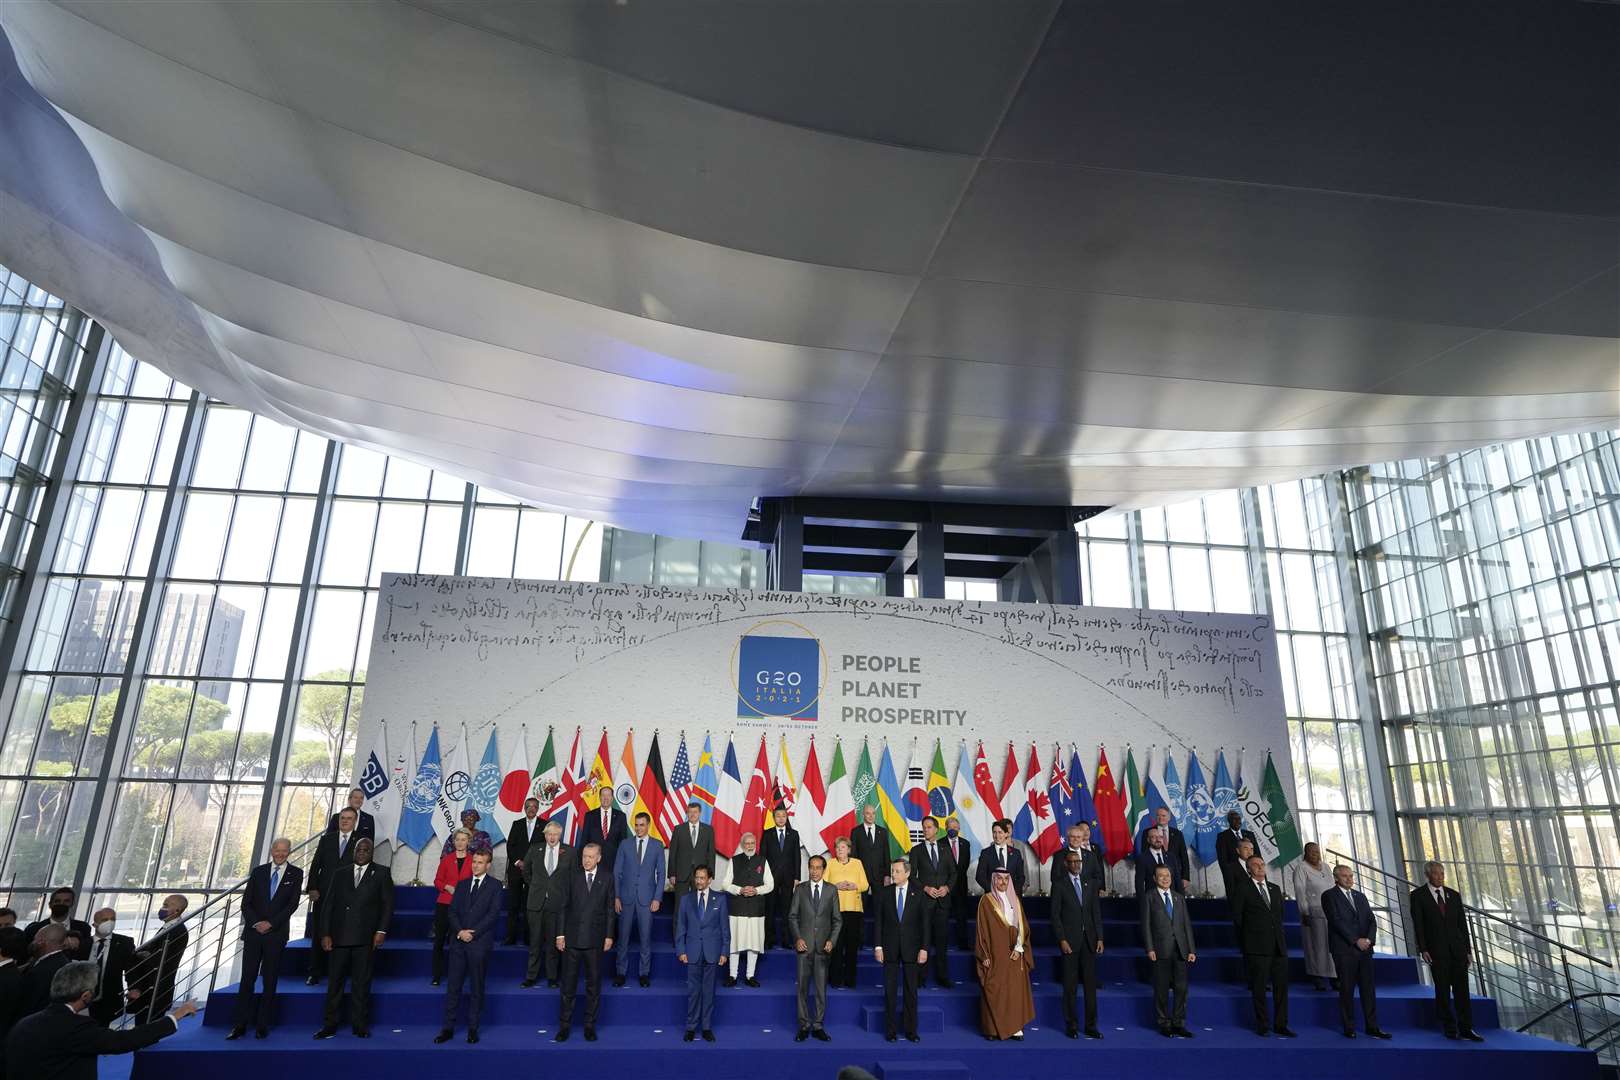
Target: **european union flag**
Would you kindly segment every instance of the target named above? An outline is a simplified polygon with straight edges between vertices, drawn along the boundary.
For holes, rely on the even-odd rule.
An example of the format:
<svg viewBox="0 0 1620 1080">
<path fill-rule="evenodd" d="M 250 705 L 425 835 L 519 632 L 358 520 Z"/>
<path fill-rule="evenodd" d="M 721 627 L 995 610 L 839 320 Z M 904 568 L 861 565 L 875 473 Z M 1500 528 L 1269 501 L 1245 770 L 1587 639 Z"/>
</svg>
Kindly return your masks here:
<svg viewBox="0 0 1620 1080">
<path fill-rule="evenodd" d="M 1096 809 L 1077 750 L 1072 751 L 1068 774 L 1069 784 L 1073 792 L 1076 812 L 1075 821 L 1083 821 L 1091 825 L 1091 842 L 1106 854 L 1106 846 Z"/>
</svg>

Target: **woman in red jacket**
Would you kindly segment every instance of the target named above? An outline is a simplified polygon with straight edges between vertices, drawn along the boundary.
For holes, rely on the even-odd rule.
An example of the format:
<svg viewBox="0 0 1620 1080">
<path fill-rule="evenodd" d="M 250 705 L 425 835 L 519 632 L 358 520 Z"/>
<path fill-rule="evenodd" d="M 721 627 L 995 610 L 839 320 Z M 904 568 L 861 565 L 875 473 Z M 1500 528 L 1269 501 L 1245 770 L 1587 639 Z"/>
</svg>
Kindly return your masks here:
<svg viewBox="0 0 1620 1080">
<path fill-rule="evenodd" d="M 449 921 L 449 907 L 458 883 L 474 876 L 470 850 L 471 835 L 466 829 L 457 829 L 451 836 L 451 850 L 442 856 L 434 881 L 436 892 L 436 901 L 433 931 L 432 966 L 432 986 L 439 986 L 446 973 L 447 965 L 446 949 Z"/>
</svg>

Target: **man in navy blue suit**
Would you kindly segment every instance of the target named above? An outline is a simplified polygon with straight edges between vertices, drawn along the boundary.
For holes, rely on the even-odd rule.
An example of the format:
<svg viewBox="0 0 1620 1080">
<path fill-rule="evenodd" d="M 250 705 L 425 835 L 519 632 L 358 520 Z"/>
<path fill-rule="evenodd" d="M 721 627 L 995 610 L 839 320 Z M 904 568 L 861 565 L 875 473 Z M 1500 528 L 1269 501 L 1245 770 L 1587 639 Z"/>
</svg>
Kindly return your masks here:
<svg viewBox="0 0 1620 1080">
<path fill-rule="evenodd" d="M 226 1039 L 239 1039 L 244 1035 L 250 1016 L 255 1016 L 255 1036 L 262 1039 L 267 1036 L 276 998 L 279 967 L 290 933 L 290 919 L 297 908 L 302 890 L 302 870 L 288 863 L 292 843 L 286 838 L 276 838 L 270 845 L 271 861 L 252 869 L 242 900 L 243 933 L 242 973 L 238 991 L 234 1024 Z M 263 988 L 254 1013 L 253 987 L 256 975 L 262 975 Z"/>
<path fill-rule="evenodd" d="M 1348 1038 L 1356 1037 L 1352 1009 L 1352 998 L 1359 985 L 1365 1032 L 1371 1037 L 1382 1039 L 1392 1038 L 1377 1025 L 1373 949 L 1376 938 L 1376 921 L 1365 895 L 1353 888 L 1353 872 L 1349 866 L 1341 864 L 1334 868 L 1335 887 L 1322 893 L 1321 902 L 1329 933 L 1329 946 L 1338 974 L 1342 1033 Z"/>
<path fill-rule="evenodd" d="M 614 868 L 615 906 L 619 916 L 619 931 L 617 937 L 621 947 L 616 959 L 615 987 L 623 987 L 628 972 L 630 935 L 633 927 L 639 939 L 639 982 L 642 987 L 649 986 L 652 951 L 651 935 L 652 915 L 658 911 L 664 892 L 666 859 L 664 845 L 650 834 L 650 814 L 641 811 L 634 818 L 635 835 L 620 846 Z"/>
<path fill-rule="evenodd" d="M 488 852 L 478 851 L 472 855 L 473 876 L 458 883 L 449 907 L 449 963 L 443 1027 L 433 1040 L 438 1044 L 452 1038 L 464 979 L 471 977 L 470 1002 L 468 1012 L 467 1043 L 479 1042 L 479 1017 L 484 998 L 487 969 L 503 910 L 501 882 L 488 874 L 491 857 Z"/>
<path fill-rule="evenodd" d="M 691 1042 L 700 1028 L 704 1041 L 715 1042 L 712 1021 L 718 968 L 726 964 L 730 946 L 728 896 L 724 893 L 710 889 L 710 868 L 700 865 L 692 870 L 692 889 L 677 909 L 675 942 L 679 960 L 687 966 L 687 1016 L 684 1040 Z"/>
</svg>

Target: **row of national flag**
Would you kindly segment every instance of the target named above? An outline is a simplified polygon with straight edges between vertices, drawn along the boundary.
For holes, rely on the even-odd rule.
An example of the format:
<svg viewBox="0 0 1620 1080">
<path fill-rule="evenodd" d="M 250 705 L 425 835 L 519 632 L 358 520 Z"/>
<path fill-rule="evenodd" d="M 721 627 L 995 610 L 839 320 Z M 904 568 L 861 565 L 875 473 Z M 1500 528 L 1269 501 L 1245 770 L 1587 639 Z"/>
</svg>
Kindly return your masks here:
<svg viewBox="0 0 1620 1080">
<path fill-rule="evenodd" d="M 694 760 L 683 732 L 667 768 L 656 730 L 643 760 L 637 758 L 633 728 L 614 757 L 605 727 L 593 753 L 578 727 L 563 758 L 555 732 L 548 729 L 539 757 L 529 757 L 527 728 L 509 736 L 504 751 L 495 724 L 490 724 L 475 771 L 467 752 L 474 744 L 463 727 L 452 751 L 441 758 L 442 729 L 435 724 L 418 758 L 414 728 L 391 734 L 384 723 L 357 781 L 376 820 L 376 838 L 419 851 L 456 827 L 464 810 L 520 815 L 528 797 L 539 800 L 541 817 L 559 821 L 569 842 L 576 839 L 586 814 L 598 809 L 604 787 L 626 814 L 649 813 L 652 833 L 665 840 L 686 817 L 689 802 L 700 804 L 702 820 L 714 826 L 717 853 L 728 858 L 738 850 L 742 835 L 770 827 L 775 809 L 785 809 L 810 854 L 827 850 L 856 826 L 863 806 L 873 806 L 896 857 L 922 838 L 923 819 L 957 817 L 964 837 L 978 848 L 992 841 L 991 823 L 1011 819 L 1014 839 L 1027 843 L 1042 862 L 1057 852 L 1070 825 L 1088 822 L 1109 866 L 1133 854 L 1133 843 L 1163 806 L 1203 864 L 1215 864 L 1216 837 L 1235 809 L 1260 840 L 1263 857 L 1278 867 L 1299 858 L 1301 845 L 1288 797 L 1268 750 L 1258 790 L 1244 785 L 1241 754 L 1231 772 L 1224 750 L 1218 752 L 1211 783 L 1195 750 L 1187 760 L 1185 784 L 1173 756 L 1165 752 L 1155 768 L 1150 749 L 1139 771 L 1134 749 L 1127 749 L 1124 779 L 1117 781 L 1101 746 L 1090 784 L 1078 748 L 1052 747 L 1044 765 L 1040 748 L 1032 743 L 1022 763 L 1011 742 L 997 767 L 981 743 L 960 743 L 951 762 L 943 744 L 912 746 L 906 764 L 899 767 L 886 739 L 876 759 L 864 738 L 857 754 L 837 740 L 826 763 L 813 736 L 802 767 L 796 773 L 782 735 L 773 767 L 764 734 L 745 776 L 735 740 L 728 739 L 721 753 L 707 734 Z M 497 838 L 501 827 L 492 820 L 484 826 Z"/>
</svg>

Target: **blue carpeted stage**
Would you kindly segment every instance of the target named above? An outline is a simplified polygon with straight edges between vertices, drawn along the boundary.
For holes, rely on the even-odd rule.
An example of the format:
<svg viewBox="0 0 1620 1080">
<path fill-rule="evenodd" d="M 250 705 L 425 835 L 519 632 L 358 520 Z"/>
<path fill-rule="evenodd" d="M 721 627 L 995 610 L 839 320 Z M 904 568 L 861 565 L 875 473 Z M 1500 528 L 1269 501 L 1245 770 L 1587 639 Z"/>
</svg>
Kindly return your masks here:
<svg viewBox="0 0 1620 1080">
<path fill-rule="evenodd" d="M 325 987 L 303 985 L 308 943 L 294 943 L 279 995 L 279 1026 L 267 1040 L 226 1041 L 235 987 L 214 992 L 203 1023 L 136 1055 L 131 1080 L 260 1080 L 354 1068 L 390 1080 L 442 1080 L 448 1070 L 463 1076 L 528 1075 L 539 1069 L 621 1076 L 660 1076 L 688 1068 L 713 1077 L 827 1080 L 842 1064 L 860 1064 L 882 1077 L 1041 1078 L 1103 1068 L 1121 1075 L 1183 1075 L 1193 1061 L 1200 1080 L 1279 1074 L 1318 1077 L 1379 1076 L 1381 1080 L 1467 1076 L 1472 1080 L 1598 1077 L 1593 1053 L 1499 1029 L 1494 1002 L 1476 998 L 1474 1012 L 1484 1045 L 1447 1041 L 1434 1026 L 1432 991 L 1418 983 L 1416 961 L 1391 955 L 1378 960 L 1380 1024 L 1396 1036 L 1392 1042 L 1340 1036 L 1336 993 L 1312 991 L 1297 958 L 1289 997 L 1295 1040 L 1257 1038 L 1223 901 L 1192 901 L 1199 947 L 1187 1017 L 1195 1040 L 1167 1040 L 1158 1035 L 1131 899 L 1105 899 L 1106 952 L 1099 962 L 1101 1042 L 1065 1039 L 1044 899 L 1027 899 L 1042 960 L 1035 973 L 1036 1020 L 1023 1043 L 988 1043 L 979 1034 L 971 955 L 951 951 L 952 990 L 925 988 L 920 999 L 920 1044 L 883 1041 L 881 977 L 868 952 L 862 956 L 859 990 L 829 990 L 827 1027 L 832 1043 L 795 1043 L 794 957 L 774 949 L 759 962 L 760 988 L 720 989 L 715 1044 L 683 1043 L 684 985 L 667 916 L 656 920 L 652 987 L 638 987 L 633 953 L 628 985 L 615 990 L 605 977 L 598 1043 L 575 1039 L 561 1046 L 550 1041 L 558 1020 L 558 992 L 544 986 L 522 989 L 524 949 L 498 948 L 490 977 L 479 1045 L 431 1043 L 442 1013 L 442 990 L 428 985 L 432 889 L 401 887 L 389 941 L 378 958 L 371 1040 L 356 1040 L 344 1026 L 335 1040 L 316 1042 Z M 1290 903 L 1290 943 L 1298 947 L 1299 929 Z"/>
</svg>

